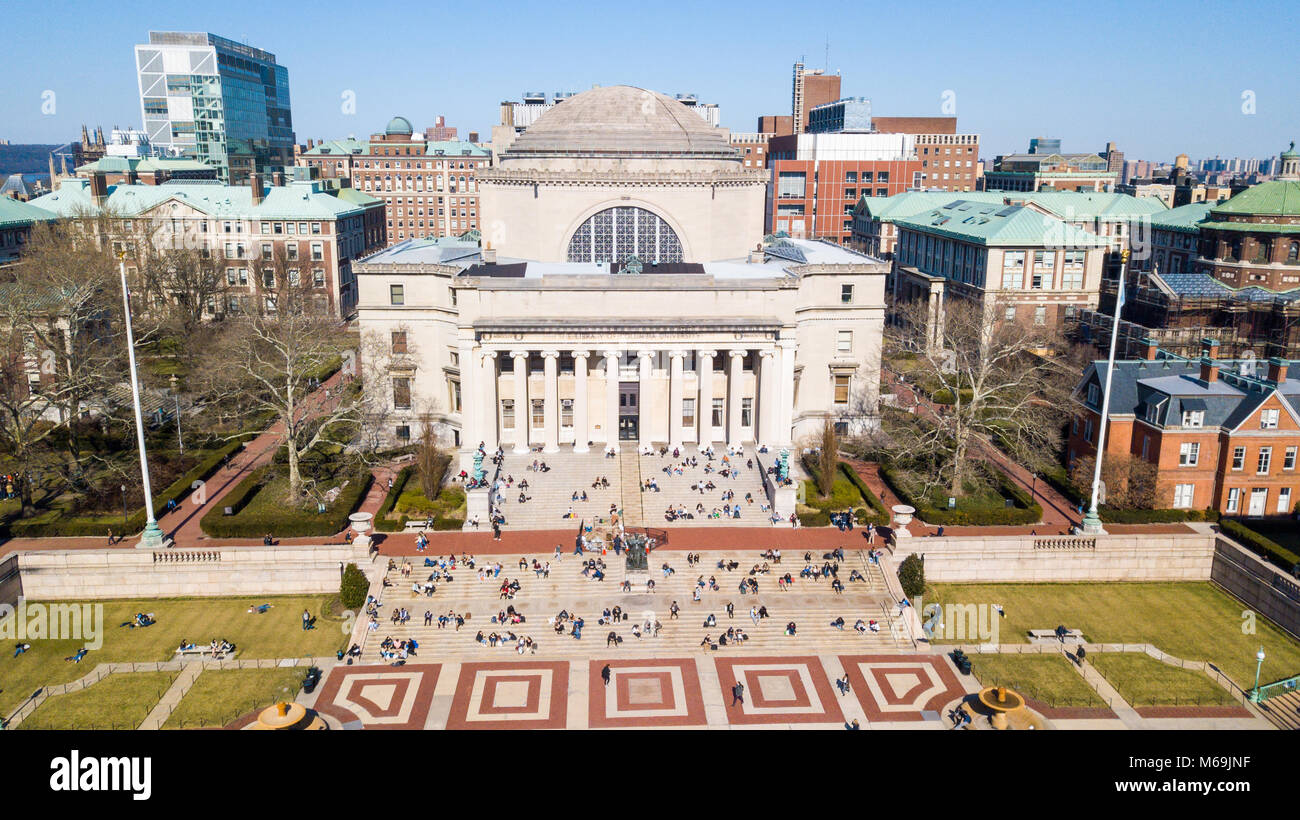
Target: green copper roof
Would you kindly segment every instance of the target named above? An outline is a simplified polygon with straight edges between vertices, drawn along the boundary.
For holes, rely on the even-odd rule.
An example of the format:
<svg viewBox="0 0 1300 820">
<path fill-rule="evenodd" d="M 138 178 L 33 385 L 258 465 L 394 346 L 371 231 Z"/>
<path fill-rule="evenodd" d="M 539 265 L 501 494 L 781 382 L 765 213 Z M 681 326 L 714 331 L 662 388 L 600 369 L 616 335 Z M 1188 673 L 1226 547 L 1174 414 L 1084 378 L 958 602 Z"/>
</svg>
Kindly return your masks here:
<svg viewBox="0 0 1300 820">
<path fill-rule="evenodd" d="M 350 154 L 379 157 L 386 156 L 382 154 L 371 155 L 371 142 L 350 139 L 325 141 L 304 152 L 303 156 L 333 156 Z M 424 155 L 443 156 L 469 156 L 482 157 L 491 155 L 488 150 L 464 140 L 432 141 L 421 142 L 417 140 L 415 144 L 424 144 Z M 382 147 L 384 143 L 378 143 Z"/>
<path fill-rule="evenodd" d="M 1110 241 L 1028 207 L 963 200 L 958 199 L 944 206 L 913 217 L 894 220 L 899 227 L 946 236 L 987 246 L 1030 247 L 1070 247 L 1077 248 L 1110 246 Z"/>
<path fill-rule="evenodd" d="M 413 133 L 413 128 L 410 122 L 406 118 L 399 116 L 395 116 L 389 122 L 384 133 L 388 135 L 409 135 Z"/>
<path fill-rule="evenodd" d="M 1152 228 L 1182 232 L 1194 233 L 1199 231 L 1201 222 L 1205 220 L 1212 206 L 1208 203 L 1200 202 L 1185 205 L 1165 211 L 1152 217 L 1151 223 Z"/>
<path fill-rule="evenodd" d="M 323 141 L 304 153 L 309 156 L 328 155 L 369 154 L 370 143 L 365 140 L 358 140 L 354 138 L 346 138 L 348 139 Z"/>
<path fill-rule="evenodd" d="M 171 183 L 159 185 L 108 185 L 107 209 L 122 216 L 129 217 L 144 213 L 172 198 L 214 218 L 277 219 L 308 219 L 329 220 L 363 213 L 366 206 L 379 201 L 360 192 L 354 192 L 345 198 L 315 182 L 295 182 L 267 188 L 263 201 L 255 206 L 252 201 L 252 189 L 248 186 Z M 32 201 L 39 207 L 65 217 L 100 212 L 89 191 L 89 179 L 65 180 L 58 190 Z"/>
<path fill-rule="evenodd" d="M 77 167 L 75 171 L 89 173 L 126 173 L 133 171 L 140 173 L 152 173 L 159 170 L 173 172 L 209 171 L 215 175 L 215 167 L 190 158 L 173 157 L 111 157 L 105 156 L 94 162 Z"/>
<path fill-rule="evenodd" d="M 972 202 L 983 202 L 997 204 L 1031 202 L 1068 222 L 1099 219 L 1126 220 L 1167 212 L 1167 208 L 1160 200 L 1149 197 L 1135 197 L 1127 194 L 1088 192 L 1020 192 L 995 190 L 979 192 L 945 192 L 921 191 L 907 192 L 888 197 L 863 197 L 861 202 L 871 217 L 887 222 L 916 215 L 959 199 Z"/>
<path fill-rule="evenodd" d="M 1213 208 L 1210 215 L 1244 214 L 1278 216 L 1300 216 L 1300 180 L 1274 180 L 1253 186 Z"/>
<path fill-rule="evenodd" d="M 1295 149 L 1295 141 L 1291 140 L 1289 149 L 1280 155 L 1280 159 L 1295 159 L 1300 158 L 1300 153 L 1297 153 Z"/>
<path fill-rule="evenodd" d="M 58 215 L 35 205 L 5 197 L 0 197 L 0 228 L 12 228 L 28 226 L 36 222 L 49 222 L 57 219 Z"/>
</svg>

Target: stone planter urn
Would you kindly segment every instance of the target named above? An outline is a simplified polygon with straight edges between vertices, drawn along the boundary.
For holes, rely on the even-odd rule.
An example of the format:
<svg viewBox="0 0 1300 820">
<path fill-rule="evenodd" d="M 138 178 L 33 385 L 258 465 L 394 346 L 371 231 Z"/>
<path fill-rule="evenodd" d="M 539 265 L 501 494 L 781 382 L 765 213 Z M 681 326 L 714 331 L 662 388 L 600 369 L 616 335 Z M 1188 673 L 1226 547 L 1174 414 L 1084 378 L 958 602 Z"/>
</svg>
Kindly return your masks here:
<svg viewBox="0 0 1300 820">
<path fill-rule="evenodd" d="M 891 507 L 893 517 L 891 525 L 895 538 L 911 537 L 912 535 L 906 526 L 912 521 L 916 511 L 914 507 L 904 504 L 899 504 Z"/>
<path fill-rule="evenodd" d="M 370 529 L 374 514 L 366 512 L 357 512 L 349 515 L 349 520 L 351 527 L 357 534 L 352 545 L 368 549 L 371 543 L 371 538 L 366 534 Z"/>
</svg>

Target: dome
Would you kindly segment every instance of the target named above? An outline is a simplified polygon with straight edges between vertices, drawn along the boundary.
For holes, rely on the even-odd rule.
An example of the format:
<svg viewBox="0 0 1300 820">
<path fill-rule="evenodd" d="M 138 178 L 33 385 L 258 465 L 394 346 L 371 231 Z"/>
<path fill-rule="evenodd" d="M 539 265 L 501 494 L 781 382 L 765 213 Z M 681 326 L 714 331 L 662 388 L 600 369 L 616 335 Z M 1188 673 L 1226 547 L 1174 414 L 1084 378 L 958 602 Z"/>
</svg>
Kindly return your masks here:
<svg viewBox="0 0 1300 820">
<path fill-rule="evenodd" d="M 1295 149 L 1295 142 L 1291 141 L 1289 149 L 1281 154 L 1280 158 L 1284 160 L 1289 159 L 1295 159 L 1300 158 L 1300 153 L 1297 153 Z"/>
<path fill-rule="evenodd" d="M 388 124 L 385 130 L 385 135 L 412 135 L 413 129 L 409 121 L 403 117 L 395 116 Z"/>
<path fill-rule="evenodd" d="M 630 86 L 613 86 L 592 89 L 562 101 L 546 112 L 509 146 L 507 155 L 558 155 L 679 157 L 717 159 L 736 159 L 740 154 L 729 144 L 724 130 L 712 126 L 693 110 L 664 94 Z"/>
</svg>

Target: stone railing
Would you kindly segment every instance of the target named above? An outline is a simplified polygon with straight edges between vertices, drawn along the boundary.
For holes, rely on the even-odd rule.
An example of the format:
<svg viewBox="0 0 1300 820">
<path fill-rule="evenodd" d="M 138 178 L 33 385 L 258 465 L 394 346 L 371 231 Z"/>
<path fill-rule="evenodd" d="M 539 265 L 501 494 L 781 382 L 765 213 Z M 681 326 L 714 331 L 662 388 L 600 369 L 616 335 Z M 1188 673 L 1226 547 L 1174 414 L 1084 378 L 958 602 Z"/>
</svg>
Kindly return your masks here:
<svg viewBox="0 0 1300 820">
<path fill-rule="evenodd" d="M 1033 550 L 1082 550 L 1095 551 L 1098 540 L 1094 537 L 1062 536 L 1051 536 L 1049 537 L 1035 537 L 1033 544 Z"/>
<path fill-rule="evenodd" d="M 216 550 L 185 550 L 183 551 L 153 551 L 152 555 L 154 563 L 203 563 L 219 562 L 223 559 L 221 552 Z"/>
</svg>

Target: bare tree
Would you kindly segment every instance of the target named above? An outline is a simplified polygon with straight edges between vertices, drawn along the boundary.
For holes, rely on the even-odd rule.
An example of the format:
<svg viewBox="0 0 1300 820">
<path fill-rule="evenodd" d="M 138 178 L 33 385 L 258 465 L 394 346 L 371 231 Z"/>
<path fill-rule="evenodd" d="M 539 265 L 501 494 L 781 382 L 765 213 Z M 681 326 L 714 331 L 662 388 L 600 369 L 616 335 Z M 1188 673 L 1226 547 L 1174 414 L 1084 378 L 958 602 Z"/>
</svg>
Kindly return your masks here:
<svg viewBox="0 0 1300 820">
<path fill-rule="evenodd" d="M 229 321 L 217 354 L 230 389 L 240 392 L 239 400 L 251 411 L 272 413 L 282 427 L 288 462 L 289 503 L 299 503 L 307 494 L 301 467 L 302 457 L 325 440 L 336 424 L 357 421 L 359 413 L 356 390 L 340 388 L 327 398 L 321 390 L 312 395 L 312 380 L 322 375 L 332 364 L 349 355 L 350 338 L 329 310 L 329 302 L 289 265 L 280 253 L 258 273 L 256 297 L 258 311 L 242 319 Z"/>
<path fill-rule="evenodd" d="M 838 437 L 832 419 L 826 418 L 821 432 L 817 460 L 817 467 L 818 473 L 816 479 L 818 491 L 824 497 L 831 497 L 836 469 L 838 465 Z"/>
<path fill-rule="evenodd" d="M 1149 509 L 1155 506 L 1157 478 L 1157 469 L 1155 464 L 1131 454 L 1106 454 L 1102 468 L 1102 480 L 1105 486 L 1104 502 L 1107 506 L 1122 509 Z M 1070 473 L 1071 480 L 1076 487 L 1091 488 L 1095 467 L 1095 456 L 1085 456 L 1075 460 Z"/>
<path fill-rule="evenodd" d="M 885 431 L 892 447 L 902 456 L 929 462 L 935 468 L 928 478 L 928 490 L 946 483 L 951 496 L 961 496 L 973 445 L 981 438 L 998 437 L 1013 453 L 1054 452 L 1058 448 L 1068 393 L 1067 383 L 1042 352 L 1051 348 L 1056 338 L 1052 329 L 1003 319 L 1005 305 L 994 297 L 981 302 L 956 298 L 948 301 L 937 318 L 928 303 L 921 301 L 895 306 L 901 321 L 890 329 L 887 344 L 896 352 L 911 354 L 916 361 L 914 373 L 922 386 L 952 402 L 933 411 L 925 404 L 917 408 L 918 418 L 896 413 L 886 415 Z"/>
</svg>

